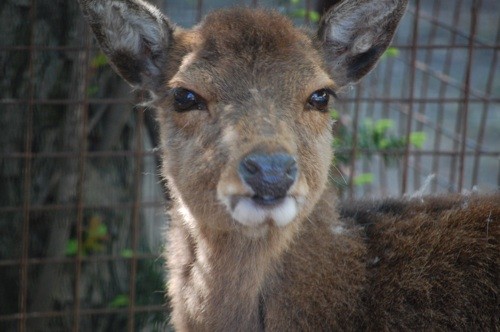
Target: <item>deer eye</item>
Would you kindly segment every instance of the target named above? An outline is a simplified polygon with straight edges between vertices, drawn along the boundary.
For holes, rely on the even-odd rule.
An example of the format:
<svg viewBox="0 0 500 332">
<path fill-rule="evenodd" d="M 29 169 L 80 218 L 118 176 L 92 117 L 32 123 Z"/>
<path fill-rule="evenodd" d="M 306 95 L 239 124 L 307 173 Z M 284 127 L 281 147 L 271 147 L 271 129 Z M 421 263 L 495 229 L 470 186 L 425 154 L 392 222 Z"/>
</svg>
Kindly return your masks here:
<svg viewBox="0 0 500 332">
<path fill-rule="evenodd" d="M 177 88 L 173 90 L 174 100 L 174 107 L 175 111 L 179 112 L 183 112 L 193 110 L 202 110 L 206 108 L 206 104 L 202 98 L 194 92 L 187 89 L 181 88 Z"/>
<path fill-rule="evenodd" d="M 308 105 L 318 110 L 323 112 L 327 111 L 329 102 L 330 92 L 326 89 L 321 89 L 316 91 L 312 94 L 311 95 L 308 100 Z"/>
</svg>

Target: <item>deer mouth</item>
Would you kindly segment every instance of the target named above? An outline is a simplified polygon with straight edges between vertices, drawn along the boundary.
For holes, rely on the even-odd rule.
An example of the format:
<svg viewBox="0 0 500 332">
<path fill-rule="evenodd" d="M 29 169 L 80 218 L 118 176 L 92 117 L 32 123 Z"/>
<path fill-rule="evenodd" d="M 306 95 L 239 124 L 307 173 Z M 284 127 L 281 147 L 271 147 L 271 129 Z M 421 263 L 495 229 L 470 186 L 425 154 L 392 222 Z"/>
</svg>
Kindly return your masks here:
<svg viewBox="0 0 500 332">
<path fill-rule="evenodd" d="M 283 227 L 289 224 L 294 220 L 298 213 L 300 199 L 289 195 L 280 197 L 252 195 L 254 196 L 234 196 L 229 199 L 230 203 L 228 207 L 232 217 L 238 222 L 243 225 L 253 227 L 268 223 L 272 223 L 279 227 Z"/>
<path fill-rule="evenodd" d="M 265 195 L 261 196 L 259 195 L 255 195 L 251 197 L 252 201 L 256 203 L 258 205 L 265 207 L 271 207 L 276 206 L 283 202 L 286 197 L 286 196 L 277 197 L 269 195 Z"/>
</svg>

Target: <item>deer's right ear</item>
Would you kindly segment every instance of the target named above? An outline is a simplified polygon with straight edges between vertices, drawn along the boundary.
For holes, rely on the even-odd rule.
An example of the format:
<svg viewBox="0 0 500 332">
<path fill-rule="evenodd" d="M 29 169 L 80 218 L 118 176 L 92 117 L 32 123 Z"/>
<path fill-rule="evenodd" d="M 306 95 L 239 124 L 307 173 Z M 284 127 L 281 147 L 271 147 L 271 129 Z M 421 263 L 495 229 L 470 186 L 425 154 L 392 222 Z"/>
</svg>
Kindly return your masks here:
<svg viewBox="0 0 500 332">
<path fill-rule="evenodd" d="M 167 61 L 169 46 L 172 41 L 173 27 L 163 15 L 153 6 L 142 0 L 79 0 L 84 14 L 88 21 L 103 51 L 108 57 L 113 68 L 119 74 L 134 87 L 152 91 L 156 91 L 164 81 L 164 68 Z"/>
<path fill-rule="evenodd" d="M 404 13 L 407 5 L 408 0 L 344 0 L 334 6 L 324 15 L 319 27 L 318 36 L 325 58 L 329 73 L 339 87 L 358 81 L 372 69 L 380 57 L 390 44 L 400 20 Z"/>
</svg>

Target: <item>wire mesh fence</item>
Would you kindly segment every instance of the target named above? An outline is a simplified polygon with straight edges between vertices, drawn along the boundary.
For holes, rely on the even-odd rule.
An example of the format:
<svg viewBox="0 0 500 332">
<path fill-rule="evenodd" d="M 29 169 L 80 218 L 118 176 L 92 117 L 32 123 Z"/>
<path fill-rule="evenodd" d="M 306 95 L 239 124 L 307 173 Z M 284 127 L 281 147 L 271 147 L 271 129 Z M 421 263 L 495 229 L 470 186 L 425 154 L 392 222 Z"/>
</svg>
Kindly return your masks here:
<svg viewBox="0 0 500 332">
<path fill-rule="evenodd" d="M 0 281 L 0 331 L 56 331 L 163 330 L 167 328 L 169 307 L 165 306 L 161 231 L 167 223 L 164 211 L 169 201 L 158 176 L 157 131 L 152 110 L 134 106 L 144 98 L 140 92 L 134 93 L 114 74 L 98 49 L 79 12 L 76 2 L 39 0 L 6 0 L 0 6 L 0 28 L 4 37 L 0 42 L 0 127 L 3 134 L 0 138 Z M 500 5 L 494 0 L 469 0 L 445 1 L 413 0 L 392 45 L 374 71 L 361 83 L 342 94 L 331 113 L 338 120 L 334 126 L 336 158 L 330 175 L 342 198 L 396 196 L 425 189 L 429 193 L 470 190 L 496 190 L 500 183 L 500 91 L 498 56 L 500 47 Z M 288 15 L 299 24 L 315 25 L 321 5 L 312 1 L 201 1 L 156 1 L 157 5 L 175 22 L 186 27 L 193 25 L 207 12 L 220 7 L 237 5 L 258 6 L 276 9 Z"/>
</svg>

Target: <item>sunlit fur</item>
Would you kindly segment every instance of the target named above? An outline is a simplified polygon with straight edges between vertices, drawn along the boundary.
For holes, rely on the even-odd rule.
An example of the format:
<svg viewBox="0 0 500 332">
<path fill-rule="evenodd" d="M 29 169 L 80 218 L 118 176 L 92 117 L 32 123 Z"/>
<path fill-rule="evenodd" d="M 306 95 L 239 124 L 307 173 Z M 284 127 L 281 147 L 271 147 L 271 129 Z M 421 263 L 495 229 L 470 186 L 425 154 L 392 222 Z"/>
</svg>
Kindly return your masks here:
<svg viewBox="0 0 500 332">
<path fill-rule="evenodd" d="M 167 251 L 169 281 L 167 286 L 172 308 L 172 323 L 178 331 L 250 331 L 459 330 L 494 330 L 499 328 L 498 290 L 500 195 L 428 197 L 364 203 L 349 202 L 339 207 L 336 196 L 328 184 L 328 173 L 332 156 L 330 115 L 309 105 L 309 96 L 319 89 L 337 90 L 356 81 L 368 72 L 388 45 L 406 6 L 405 0 L 347 0 L 325 15 L 317 33 L 296 29 L 288 19 L 273 11 L 237 9 L 214 12 L 191 30 L 176 29 L 159 12 L 138 0 L 81 0 L 82 7 L 104 51 L 110 58 L 116 71 L 134 86 L 151 90 L 161 132 L 162 176 L 167 180 L 172 199 Z M 254 192 L 241 178 L 237 168 L 245 156 L 257 151 L 262 154 L 285 153 L 294 157 L 298 166 L 297 178 L 282 200 L 273 205 L 260 205 L 253 198 Z M 175 111 L 172 88 L 192 89 L 204 102 L 204 108 L 181 112 Z M 121 25 L 134 31 L 124 33 Z M 131 67 L 126 59 L 134 59 Z"/>
</svg>

